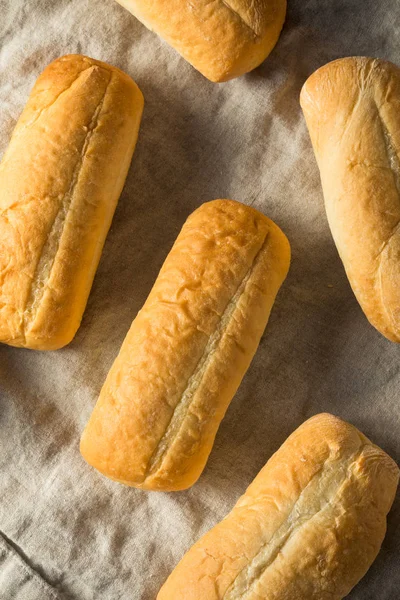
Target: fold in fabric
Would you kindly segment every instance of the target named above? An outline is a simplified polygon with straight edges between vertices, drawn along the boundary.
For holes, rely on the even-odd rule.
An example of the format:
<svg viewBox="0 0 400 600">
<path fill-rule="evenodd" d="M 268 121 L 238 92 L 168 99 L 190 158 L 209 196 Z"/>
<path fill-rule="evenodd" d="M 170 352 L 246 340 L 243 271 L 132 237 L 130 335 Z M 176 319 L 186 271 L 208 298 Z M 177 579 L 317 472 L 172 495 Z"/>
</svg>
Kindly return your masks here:
<svg viewBox="0 0 400 600">
<path fill-rule="evenodd" d="M 8 540 L 1 531 L 0 534 L 0 600 L 14 600 L 18 599 L 29 600 L 66 600 L 65 596 L 61 596 L 49 583 L 45 581 L 31 565 L 17 546 Z"/>
</svg>

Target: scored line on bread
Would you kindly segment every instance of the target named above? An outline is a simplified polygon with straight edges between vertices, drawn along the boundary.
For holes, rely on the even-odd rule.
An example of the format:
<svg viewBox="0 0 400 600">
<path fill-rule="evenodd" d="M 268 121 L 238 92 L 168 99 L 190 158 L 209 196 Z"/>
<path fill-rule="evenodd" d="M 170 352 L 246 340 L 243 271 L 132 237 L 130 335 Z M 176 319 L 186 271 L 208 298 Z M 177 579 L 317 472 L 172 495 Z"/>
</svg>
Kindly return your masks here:
<svg viewBox="0 0 400 600">
<path fill-rule="evenodd" d="M 266 232 L 263 242 L 251 266 L 243 279 L 234 295 L 228 303 L 213 334 L 209 336 L 207 344 L 194 372 L 190 378 L 179 402 L 175 408 L 170 422 L 163 436 L 159 442 L 149 462 L 146 476 L 154 472 L 159 468 L 164 456 L 168 451 L 172 442 L 178 433 L 191 406 L 194 402 L 193 398 L 198 387 L 207 369 L 209 361 L 212 359 L 212 355 L 222 338 L 228 330 L 230 321 L 235 318 L 235 311 L 240 310 L 240 300 L 244 292 L 259 257 L 267 242 L 268 232 Z M 237 345 L 241 345 L 239 341 L 235 340 Z"/>
<path fill-rule="evenodd" d="M 22 331 L 25 331 L 34 320 L 39 306 L 49 282 L 51 272 L 61 241 L 63 231 L 74 208 L 74 194 L 78 183 L 84 160 L 94 133 L 99 124 L 101 113 L 112 76 L 111 72 L 96 65 L 88 67 L 80 73 L 73 83 L 63 90 L 51 104 L 52 107 L 67 90 L 73 90 L 76 85 L 80 85 L 82 79 L 90 80 L 91 76 L 101 69 L 107 74 L 108 80 L 104 88 L 104 94 L 100 97 L 98 105 L 95 109 L 91 120 L 87 127 L 86 137 L 83 142 L 80 158 L 77 162 L 71 177 L 69 188 L 63 196 L 62 201 L 55 216 L 45 243 L 42 249 L 38 264 L 31 282 L 30 293 L 25 306 Z M 44 111 L 49 109 L 49 105 L 45 109 L 41 110 L 35 122 L 43 115 Z"/>
</svg>

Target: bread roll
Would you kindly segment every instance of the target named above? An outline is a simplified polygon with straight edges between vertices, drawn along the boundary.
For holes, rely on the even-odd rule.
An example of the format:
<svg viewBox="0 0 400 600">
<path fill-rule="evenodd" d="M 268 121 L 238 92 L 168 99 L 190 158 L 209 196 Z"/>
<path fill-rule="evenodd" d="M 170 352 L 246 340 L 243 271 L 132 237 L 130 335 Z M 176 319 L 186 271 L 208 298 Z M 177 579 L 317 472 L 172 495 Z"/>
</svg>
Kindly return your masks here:
<svg viewBox="0 0 400 600">
<path fill-rule="evenodd" d="M 174 48 L 190 63 L 207 78 L 215 82 L 222 82 L 239 76 L 253 69 L 262 63 L 274 47 L 279 37 L 286 14 L 286 0 L 197 0 L 193 2 L 185 0 L 154 0 L 150 2 L 145 0 L 116 0 L 139 19 L 144 25 L 158 34 Z"/>
<path fill-rule="evenodd" d="M 368 569 L 379 551 L 386 529 L 386 517 L 394 498 L 399 476 L 398 468 L 391 458 L 352 426 L 331 415 L 321 414 L 307 421 L 292 434 L 261 471 L 227 517 L 205 535 L 189 550 L 169 577 L 157 596 L 158 600 L 339 600 L 345 597 Z"/>
<path fill-rule="evenodd" d="M 102 473 L 119 482 L 145 489 L 170 491 L 183 489 L 192 485 L 201 474 L 211 450 L 219 424 L 253 357 L 266 324 L 277 292 L 288 270 L 290 251 L 286 237 L 272 221 L 252 208 L 230 200 L 217 200 L 203 205 L 188 218 L 162 268 L 148 299 L 134 321 L 108 376 L 89 422 L 82 436 L 81 449 L 84 458 Z"/>
<path fill-rule="evenodd" d="M 16 346 L 45 350 L 57 349 L 70 342 L 79 326 L 112 217 L 124 183 L 136 142 L 143 106 L 143 97 L 135 83 L 121 70 L 84 56 L 70 55 L 57 59 L 48 66 L 38 79 L 14 131 L 0 168 L 0 341 Z"/>
<path fill-rule="evenodd" d="M 396 342 L 400 341 L 400 166 L 399 158 L 400 144 L 400 70 L 393 64 L 369 58 L 346 58 L 332 62 L 316 71 L 306 82 L 301 93 L 301 103 L 309 130 L 320 172 L 329 224 L 342 261 L 354 292 L 369 321 L 387 338 Z"/>
</svg>

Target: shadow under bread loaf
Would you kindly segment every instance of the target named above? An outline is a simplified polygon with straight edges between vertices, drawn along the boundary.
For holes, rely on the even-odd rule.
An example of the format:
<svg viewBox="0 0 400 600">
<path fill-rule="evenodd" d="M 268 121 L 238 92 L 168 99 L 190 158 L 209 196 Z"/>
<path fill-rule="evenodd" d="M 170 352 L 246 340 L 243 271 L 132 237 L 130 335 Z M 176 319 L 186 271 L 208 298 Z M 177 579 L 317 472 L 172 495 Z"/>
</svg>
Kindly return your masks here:
<svg viewBox="0 0 400 600">
<path fill-rule="evenodd" d="M 309 419 L 293 433 L 260 472 L 229 514 L 189 550 L 169 577 L 157 596 L 157 600 L 342 600 L 366 572 L 378 553 L 386 531 L 386 516 L 393 502 L 399 478 L 399 468 L 383 450 L 373 444 L 353 426 L 329 414 L 322 414 Z"/>
<path fill-rule="evenodd" d="M 185 0 L 151 0 L 116 0 L 146 26 L 157 33 L 184 57 L 190 63 L 207 78 L 215 82 L 222 82 L 239 76 L 255 68 L 263 62 L 275 45 L 282 29 L 286 13 L 286 0 L 200 0 L 193 2 Z"/>
<path fill-rule="evenodd" d="M 329 225 L 352 288 L 370 323 L 389 339 L 396 342 L 400 341 L 400 81 L 400 69 L 391 63 L 369 58 L 352 57 L 334 61 L 317 70 L 306 82 L 302 90 L 300 100 L 319 167 Z"/>
<path fill-rule="evenodd" d="M 144 489 L 170 491 L 188 488 L 198 479 L 207 461 L 219 424 L 253 357 L 268 319 L 276 294 L 288 271 L 290 259 L 290 248 L 286 237 L 274 223 L 255 209 L 231 200 L 216 200 L 203 205 L 189 216 L 165 262 L 145 304 L 135 319 L 107 378 L 81 441 L 81 452 L 86 461 L 111 479 Z"/>
<path fill-rule="evenodd" d="M 117 68 L 81 55 L 67 55 L 52 62 L 38 78 L 12 136 L 0 168 L 0 341 L 11 345 L 43 350 L 57 349 L 70 342 L 79 327 L 103 246 L 119 196 L 122 190 L 135 146 L 143 108 L 143 96 L 133 80 Z"/>
</svg>

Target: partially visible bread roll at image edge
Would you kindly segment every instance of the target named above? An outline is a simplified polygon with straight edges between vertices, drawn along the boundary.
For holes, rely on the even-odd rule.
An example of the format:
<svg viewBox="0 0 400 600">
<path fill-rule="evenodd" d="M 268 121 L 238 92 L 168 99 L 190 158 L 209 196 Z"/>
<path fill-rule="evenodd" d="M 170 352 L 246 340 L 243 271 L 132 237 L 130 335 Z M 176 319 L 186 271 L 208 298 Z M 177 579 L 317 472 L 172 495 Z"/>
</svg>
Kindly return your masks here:
<svg viewBox="0 0 400 600">
<path fill-rule="evenodd" d="M 292 434 L 261 471 L 225 519 L 208 532 L 189 550 L 169 577 L 157 596 L 157 600 L 342 600 L 366 572 L 377 555 L 386 532 L 386 516 L 393 502 L 399 478 L 399 468 L 386 453 L 372 443 L 353 426 L 329 414 L 322 414 L 309 419 Z"/>
<path fill-rule="evenodd" d="M 117 68 L 81 55 L 67 55 L 52 62 L 38 78 L 14 131 L 0 167 L 0 341 L 11 345 L 43 350 L 57 349 L 70 342 L 79 327 L 103 246 L 119 196 L 122 190 L 135 146 L 143 107 L 143 96 L 131 78 Z"/>
<path fill-rule="evenodd" d="M 229 200 L 216 200 L 203 205 L 188 218 L 171 250 L 143 307 L 136 317 L 107 378 L 81 441 L 81 452 L 86 461 L 111 479 L 144 489 L 170 491 L 188 488 L 198 479 L 206 463 L 219 425 L 254 355 L 267 322 L 277 292 L 287 273 L 290 259 L 290 248 L 286 237 L 272 221 L 251 207 Z"/>
<path fill-rule="evenodd" d="M 157 33 L 208 79 L 215 82 L 222 82 L 239 76 L 259 66 L 269 54 L 278 40 L 286 14 L 286 0 L 197 0 L 193 2 L 186 0 L 153 0 L 149 2 L 145 0 L 116 0 L 146 26 Z"/>
<path fill-rule="evenodd" d="M 301 93 L 301 102 L 320 171 L 329 225 L 354 293 L 371 324 L 390 340 L 400 342 L 400 109 L 400 69 L 391 63 L 371 58 L 352 57 L 334 61 L 317 70 L 306 82 Z"/>
</svg>

